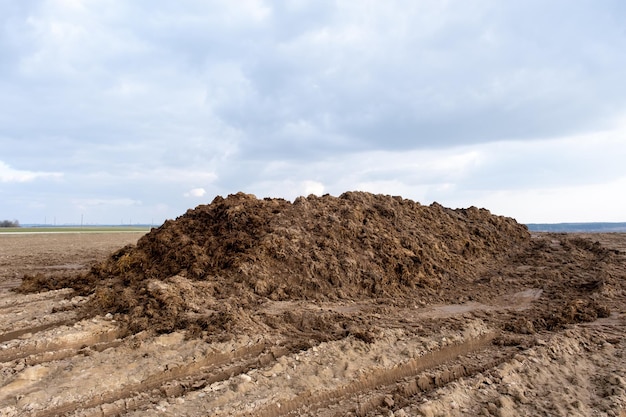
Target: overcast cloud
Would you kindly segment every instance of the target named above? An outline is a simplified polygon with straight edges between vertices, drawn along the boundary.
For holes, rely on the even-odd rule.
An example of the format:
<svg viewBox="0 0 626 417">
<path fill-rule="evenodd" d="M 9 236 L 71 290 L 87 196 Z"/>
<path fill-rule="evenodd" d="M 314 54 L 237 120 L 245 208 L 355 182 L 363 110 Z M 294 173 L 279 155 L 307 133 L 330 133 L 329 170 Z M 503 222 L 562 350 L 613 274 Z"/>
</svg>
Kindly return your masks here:
<svg viewBox="0 0 626 417">
<path fill-rule="evenodd" d="M 434 201 L 453 207 L 481 206 L 523 222 L 626 221 L 626 84 L 623 79 L 626 66 L 626 3 L 619 0 L 584 1 L 484 0 L 456 1 L 426 0 L 345 1 L 317 0 L 268 1 L 258 0 L 219 1 L 24 0 L 0 2 L 0 217 L 27 223 L 91 223 L 159 223 L 197 205 L 236 191 L 292 199 L 300 195 L 362 190 L 407 197 L 428 205 Z"/>
</svg>

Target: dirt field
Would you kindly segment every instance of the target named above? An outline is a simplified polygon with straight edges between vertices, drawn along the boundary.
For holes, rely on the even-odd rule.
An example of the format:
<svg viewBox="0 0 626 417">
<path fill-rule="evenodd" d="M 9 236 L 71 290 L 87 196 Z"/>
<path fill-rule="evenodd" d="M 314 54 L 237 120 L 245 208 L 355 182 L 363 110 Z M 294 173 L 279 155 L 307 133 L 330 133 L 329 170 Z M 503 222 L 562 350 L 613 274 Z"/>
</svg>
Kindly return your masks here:
<svg viewBox="0 0 626 417">
<path fill-rule="evenodd" d="M 310 258 L 356 259 L 355 263 L 323 263 L 349 277 L 356 265 L 397 274 L 393 280 L 360 284 L 369 276 L 354 274 L 351 281 L 331 282 L 333 273 L 304 290 L 302 281 L 275 281 L 286 264 L 285 277 L 310 273 L 294 262 L 271 263 L 278 259 L 304 257 L 305 243 L 294 249 L 288 244 L 303 238 L 290 227 L 283 230 L 264 221 L 245 219 L 245 229 L 266 239 L 249 245 L 239 229 L 227 229 L 237 240 L 226 242 L 242 259 L 227 258 L 210 274 L 199 276 L 217 262 L 199 255 L 189 258 L 185 248 L 200 254 L 213 242 L 195 235 L 201 213 L 219 217 L 220 201 L 142 237 L 142 233 L 0 235 L 0 416 L 247 416 L 379 416 L 626 416 L 626 234 L 571 235 L 555 234 L 523 234 L 508 219 L 496 219 L 486 212 L 457 212 L 435 206 L 421 211 L 430 219 L 419 234 L 423 249 L 414 265 L 403 263 L 405 253 L 419 253 L 402 235 L 385 233 L 373 214 L 357 223 L 371 226 L 385 241 L 369 240 L 359 252 L 379 247 L 372 258 L 356 258 L 348 241 L 334 247 L 314 219 L 333 222 L 332 213 L 306 209 L 315 214 L 303 224 L 317 232 Z M 30 284 L 73 287 L 21 294 L 13 292 L 26 274 Z M 402 206 L 391 202 L 382 212 L 402 223 Z M 161 278 L 149 268 L 160 260 L 168 278 Z M 479 237 L 455 247 L 452 242 L 462 239 L 466 230 Z M 289 216 L 290 204 L 270 209 L 276 215 Z M 226 206 L 230 226 L 238 205 Z M 383 253 L 400 267 L 387 269 Z M 267 258 L 250 250 L 268 243 L 264 250 Z M 245 200 L 262 212 L 266 203 Z M 329 210 L 335 200 L 318 203 Z M 332 233 L 344 234 L 345 230 L 335 225 Z M 349 201 L 357 213 L 362 203 Z M 449 240 L 435 240 L 441 230 Z M 184 262 L 184 270 L 171 269 Z M 222 247 L 210 246 L 213 254 Z"/>
</svg>

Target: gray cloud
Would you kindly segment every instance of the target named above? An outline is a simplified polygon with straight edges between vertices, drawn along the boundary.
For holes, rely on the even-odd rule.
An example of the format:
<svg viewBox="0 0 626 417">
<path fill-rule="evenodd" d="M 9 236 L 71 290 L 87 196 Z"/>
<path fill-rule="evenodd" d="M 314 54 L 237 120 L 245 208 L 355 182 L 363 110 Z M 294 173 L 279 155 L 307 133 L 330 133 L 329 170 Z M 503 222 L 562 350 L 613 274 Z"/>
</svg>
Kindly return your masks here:
<svg viewBox="0 0 626 417">
<path fill-rule="evenodd" d="M 26 187 L 2 189 L 6 208 L 18 213 L 27 198 L 62 207 L 65 201 L 140 201 L 131 208 L 172 216 L 188 202 L 175 200 L 191 190 L 205 189 L 207 196 L 247 188 L 261 192 L 291 194 L 308 188 L 338 193 L 355 187 L 422 189 L 415 196 L 436 199 L 449 184 L 482 192 L 538 185 L 544 172 L 552 186 L 587 180 L 572 174 L 570 166 L 584 160 L 582 147 L 567 157 L 567 137 L 621 128 L 626 107 L 626 89 L 621 76 L 626 65 L 626 29 L 620 18 L 626 11 L 624 2 L 516 1 L 423 2 L 395 1 L 360 3 L 328 0 L 283 2 L 255 0 L 237 1 L 126 2 L 62 0 L 33 0 L 0 4 L 0 119 L 1 163 L 18 172 L 64 172 L 52 196 L 34 181 Z M 395 163 L 406 155 L 437 159 L 461 149 L 490 157 L 482 166 L 451 174 L 431 164 Z M 619 168 L 604 169 L 596 157 L 586 168 L 597 181 L 609 181 L 622 175 Z M 551 147 L 528 147 L 518 155 L 500 154 L 495 144 L 503 143 L 559 143 Z M 371 155 L 382 155 L 383 166 L 371 170 Z M 523 171 L 529 159 L 546 170 Z M 606 149 L 620 155 L 620 146 L 613 144 Z M 543 155 L 531 155 L 531 149 L 547 149 Z"/>
</svg>

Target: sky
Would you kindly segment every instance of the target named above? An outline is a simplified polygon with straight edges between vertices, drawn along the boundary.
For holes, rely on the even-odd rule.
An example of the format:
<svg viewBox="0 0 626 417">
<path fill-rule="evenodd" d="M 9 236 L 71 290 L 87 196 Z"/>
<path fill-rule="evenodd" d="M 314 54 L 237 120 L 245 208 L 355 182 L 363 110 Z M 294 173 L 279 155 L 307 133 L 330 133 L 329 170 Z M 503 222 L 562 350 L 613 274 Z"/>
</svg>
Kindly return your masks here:
<svg viewBox="0 0 626 417">
<path fill-rule="evenodd" d="M 160 224 L 216 197 L 240 192 L 292 200 L 299 195 L 335 195 L 355 190 L 406 197 L 426 205 L 435 201 L 451 208 L 475 206 L 528 223 L 626 221 L 626 3 L 621 0 L 283 0 L 20 0 L 0 0 L 0 219 L 15 219 L 24 224 Z"/>
</svg>

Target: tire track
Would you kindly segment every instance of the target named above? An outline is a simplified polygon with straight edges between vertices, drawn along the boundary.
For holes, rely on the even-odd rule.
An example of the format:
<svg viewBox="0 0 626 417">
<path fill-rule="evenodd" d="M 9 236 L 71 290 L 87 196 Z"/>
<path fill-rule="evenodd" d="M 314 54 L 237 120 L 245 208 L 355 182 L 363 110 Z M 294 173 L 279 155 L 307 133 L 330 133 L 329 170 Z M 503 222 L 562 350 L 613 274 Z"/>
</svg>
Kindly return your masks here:
<svg viewBox="0 0 626 417">
<path fill-rule="evenodd" d="M 65 299 L 75 291 L 71 289 L 67 288 L 66 289 L 54 290 L 40 293 L 21 295 L 17 298 L 14 293 L 0 297 L 0 310 L 9 309 L 24 305 L 45 301 L 46 302 Z"/>
<path fill-rule="evenodd" d="M 17 339 L 27 334 L 32 333 L 38 333 L 52 328 L 59 327 L 72 324 L 76 320 L 68 319 L 63 319 L 65 320 L 56 321 L 36 326 L 22 328 L 0 334 L 0 343 L 2 343 Z M 12 360 L 10 359 L 3 359 L 2 353 L 5 353 L 0 351 L 0 361 Z"/>
<path fill-rule="evenodd" d="M 439 350 L 427 353 L 420 357 L 408 361 L 391 369 L 377 370 L 357 381 L 342 386 L 337 389 L 317 394 L 305 393 L 287 401 L 269 405 L 252 413 L 252 415 L 260 417 L 275 417 L 297 415 L 302 415 L 302 412 L 310 413 L 330 406 L 355 395 L 373 390 L 379 387 L 394 384 L 398 381 L 416 375 L 425 370 L 435 367 L 465 354 L 483 349 L 491 344 L 496 335 L 495 333 L 488 333 L 480 337 L 466 341 L 456 345 L 445 347 Z M 239 416 L 247 416 L 251 414 L 247 413 Z"/>
<path fill-rule="evenodd" d="M 378 410 L 390 409 L 390 403 L 398 407 L 415 402 L 414 398 L 419 395 L 443 387 L 452 382 L 462 378 L 468 377 L 495 367 L 511 359 L 520 351 L 516 348 L 511 347 L 505 352 L 495 349 L 487 349 L 478 353 L 490 352 L 481 356 L 483 358 L 470 357 L 466 355 L 462 355 L 453 361 L 441 363 L 437 368 L 443 369 L 429 369 L 417 374 L 399 381 L 386 389 L 379 390 L 368 398 L 356 401 L 358 405 L 354 407 L 355 401 L 345 400 L 350 402 L 349 409 L 359 417 L 363 417 Z M 401 399 L 401 404 L 397 404 L 395 399 Z M 334 412 L 334 416 L 345 415 Z"/>
<path fill-rule="evenodd" d="M 190 391 L 200 389 L 215 382 L 221 381 L 260 366 L 266 366 L 282 356 L 293 352 L 302 348 L 302 344 L 286 345 L 281 346 L 271 345 L 266 341 L 261 343 L 243 347 L 233 352 L 223 353 L 215 353 L 186 364 L 170 368 L 163 372 L 151 375 L 139 383 L 128 385 L 112 391 L 102 393 L 87 400 L 83 399 L 74 401 L 34 413 L 33 417 L 49 417 L 68 414 L 81 410 L 80 416 L 106 416 L 117 415 L 135 410 L 150 402 L 156 397 L 178 397 Z"/>
<path fill-rule="evenodd" d="M 236 375 L 242 374 L 259 367 L 267 366 L 281 357 L 300 349 L 301 345 L 289 347 L 285 346 L 274 346 L 265 350 L 255 357 L 251 354 L 244 358 L 226 364 L 200 369 L 195 373 L 176 379 L 166 381 L 159 386 L 158 379 L 146 384 L 143 391 L 115 401 L 103 403 L 89 409 L 82 409 L 79 415 L 83 417 L 102 417 L 115 416 L 135 411 L 153 402 L 158 398 L 171 398 L 180 397 L 192 391 L 200 390 L 211 384 L 229 379 Z"/>
<path fill-rule="evenodd" d="M 109 329 L 109 331 L 89 335 L 80 338 L 76 338 L 71 341 L 61 340 L 54 340 L 44 343 L 34 343 L 26 346 L 22 344 L 0 351 L 0 363 L 13 361 L 21 359 L 25 359 L 25 364 L 32 365 L 68 358 L 76 355 L 81 351 L 87 348 L 94 350 L 101 351 L 109 347 L 115 347 L 122 343 L 120 339 L 123 333 L 120 329 Z"/>
<path fill-rule="evenodd" d="M 8 332 L 0 335 L 0 342 L 5 342 L 17 339 L 24 335 L 31 333 L 39 333 L 51 329 L 66 326 L 71 330 L 66 333 L 58 335 L 54 335 L 48 339 L 42 339 L 25 340 L 24 342 L 11 346 L 4 345 L 0 353 L 0 362 L 7 362 L 32 356 L 44 355 L 48 353 L 66 350 L 77 350 L 87 347 L 110 343 L 122 337 L 125 332 L 117 326 L 103 327 L 96 329 L 74 330 L 72 326 L 76 323 L 75 320 L 68 319 L 33 327 L 20 329 L 12 332 Z"/>
</svg>

